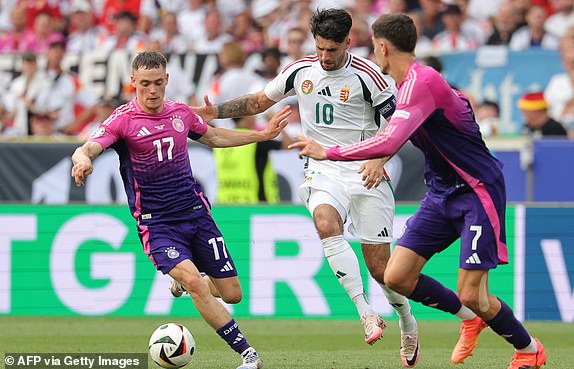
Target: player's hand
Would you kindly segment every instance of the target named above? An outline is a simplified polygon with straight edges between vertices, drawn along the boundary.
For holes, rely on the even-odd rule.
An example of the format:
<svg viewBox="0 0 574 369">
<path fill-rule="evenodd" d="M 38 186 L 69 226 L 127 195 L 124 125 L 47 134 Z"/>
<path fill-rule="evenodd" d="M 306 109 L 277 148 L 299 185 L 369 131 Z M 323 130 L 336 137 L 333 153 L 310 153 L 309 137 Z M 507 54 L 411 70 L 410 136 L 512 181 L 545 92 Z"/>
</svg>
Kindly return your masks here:
<svg viewBox="0 0 574 369">
<path fill-rule="evenodd" d="M 265 129 L 261 133 L 263 134 L 264 140 L 269 140 L 274 138 L 278 136 L 285 127 L 287 126 L 288 122 L 286 119 L 291 113 L 291 109 L 290 106 L 284 106 L 278 113 L 274 115 L 268 123 Z"/>
<path fill-rule="evenodd" d="M 287 149 L 302 149 L 297 155 L 301 158 L 304 156 L 318 160 L 326 160 L 327 158 L 325 149 L 312 139 L 300 136 L 295 136 L 296 142 L 289 145 Z"/>
<path fill-rule="evenodd" d="M 71 174 L 77 186 L 79 187 L 84 185 L 84 180 L 91 174 L 93 170 L 93 166 L 91 160 L 83 160 L 78 162 L 74 163 L 73 168 L 72 166 Z"/>
<path fill-rule="evenodd" d="M 200 107 L 191 107 L 193 111 L 203 119 L 205 123 L 207 123 L 216 118 L 218 113 L 216 107 L 214 106 L 213 105 L 209 99 L 208 95 L 204 95 L 204 103 L 206 104 Z"/>
<path fill-rule="evenodd" d="M 384 165 L 388 160 L 387 156 L 384 158 L 372 159 L 367 161 L 362 165 L 358 171 L 358 173 L 362 175 L 363 184 L 367 189 L 376 188 L 385 180 L 385 174 Z"/>
</svg>

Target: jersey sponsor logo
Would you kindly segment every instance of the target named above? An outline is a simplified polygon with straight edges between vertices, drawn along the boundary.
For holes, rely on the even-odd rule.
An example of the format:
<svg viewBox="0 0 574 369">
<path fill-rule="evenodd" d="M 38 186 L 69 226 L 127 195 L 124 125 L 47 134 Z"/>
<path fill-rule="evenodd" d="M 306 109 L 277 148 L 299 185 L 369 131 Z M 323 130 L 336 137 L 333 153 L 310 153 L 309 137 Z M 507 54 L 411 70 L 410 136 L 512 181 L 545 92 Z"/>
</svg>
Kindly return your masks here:
<svg viewBox="0 0 574 369">
<path fill-rule="evenodd" d="M 141 215 L 142 220 L 147 220 L 152 219 L 152 214 L 142 214 L 142 217 Z"/>
<path fill-rule="evenodd" d="M 185 128 L 184 123 L 179 115 L 175 115 L 170 118 L 170 119 L 172 123 L 172 127 L 178 132 L 183 132 Z"/>
<path fill-rule="evenodd" d="M 146 127 L 142 127 L 137 134 L 137 137 L 143 137 L 149 135 L 151 135 L 151 133 Z"/>
<path fill-rule="evenodd" d="M 97 138 L 102 136 L 105 132 L 105 127 L 101 126 L 100 125 L 90 136 L 90 138 Z"/>
<path fill-rule="evenodd" d="M 170 259 L 175 259 L 179 257 L 180 256 L 179 252 L 174 248 L 176 247 L 167 247 L 165 251 Z"/>
<path fill-rule="evenodd" d="M 306 80 L 302 82 L 301 89 L 303 93 L 307 95 L 311 93 L 313 90 L 313 82 L 310 80 Z"/>
<path fill-rule="evenodd" d="M 349 86 L 346 85 L 341 88 L 339 96 L 341 102 L 347 102 L 349 98 L 350 94 L 350 90 Z"/>
<path fill-rule="evenodd" d="M 332 96 L 331 92 L 329 87 L 328 86 L 322 89 L 322 90 L 318 92 L 319 95 L 328 96 Z"/>
<path fill-rule="evenodd" d="M 165 124 L 160 124 L 162 125 L 158 125 L 154 126 L 157 130 L 163 130 L 165 126 Z"/>
</svg>

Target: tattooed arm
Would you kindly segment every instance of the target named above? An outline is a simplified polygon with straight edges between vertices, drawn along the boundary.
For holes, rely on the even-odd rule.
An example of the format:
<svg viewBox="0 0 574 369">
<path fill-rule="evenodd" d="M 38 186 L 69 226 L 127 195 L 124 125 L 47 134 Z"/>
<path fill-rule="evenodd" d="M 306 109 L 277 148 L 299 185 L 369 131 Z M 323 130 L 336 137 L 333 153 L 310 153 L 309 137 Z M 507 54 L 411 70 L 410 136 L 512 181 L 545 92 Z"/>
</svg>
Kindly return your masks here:
<svg viewBox="0 0 574 369">
<path fill-rule="evenodd" d="M 213 119 L 230 118 L 246 116 L 258 114 L 263 112 L 276 103 L 276 102 L 267 97 L 263 90 L 256 93 L 242 96 L 233 100 L 216 105 L 212 105 L 207 96 L 204 97 L 205 106 L 199 107 L 194 107 L 193 109 L 195 113 L 199 115 L 207 122 L 211 121 Z"/>
</svg>

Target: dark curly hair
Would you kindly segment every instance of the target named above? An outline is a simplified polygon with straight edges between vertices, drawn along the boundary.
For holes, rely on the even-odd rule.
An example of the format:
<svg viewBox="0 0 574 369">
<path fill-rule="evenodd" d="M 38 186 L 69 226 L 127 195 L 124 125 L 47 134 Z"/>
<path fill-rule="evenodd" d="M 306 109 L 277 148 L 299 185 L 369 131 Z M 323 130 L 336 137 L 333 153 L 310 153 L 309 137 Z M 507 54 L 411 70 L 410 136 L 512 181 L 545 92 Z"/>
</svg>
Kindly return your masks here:
<svg viewBox="0 0 574 369">
<path fill-rule="evenodd" d="M 315 39 L 318 36 L 339 43 L 343 42 L 349 35 L 352 24 L 352 19 L 349 13 L 342 9 L 329 8 L 331 9 L 322 9 L 314 12 L 310 21 L 310 29 Z"/>
</svg>

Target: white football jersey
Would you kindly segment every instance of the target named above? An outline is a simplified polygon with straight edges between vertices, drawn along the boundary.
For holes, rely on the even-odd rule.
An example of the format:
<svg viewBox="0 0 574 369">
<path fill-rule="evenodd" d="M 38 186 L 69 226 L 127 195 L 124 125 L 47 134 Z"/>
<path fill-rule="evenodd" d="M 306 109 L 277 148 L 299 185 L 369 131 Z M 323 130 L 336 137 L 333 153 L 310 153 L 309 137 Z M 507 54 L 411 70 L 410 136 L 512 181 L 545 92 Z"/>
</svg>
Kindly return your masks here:
<svg viewBox="0 0 574 369">
<path fill-rule="evenodd" d="M 396 103 L 395 97 L 397 90 L 393 80 L 382 73 L 377 65 L 369 60 L 347 52 L 347 59 L 343 67 L 335 71 L 324 71 L 316 55 L 305 57 L 290 64 L 266 86 L 264 92 L 271 100 L 278 101 L 287 96 L 297 95 L 303 131 L 304 135 L 313 139 L 326 148 L 353 144 L 374 136 L 394 111 Z M 354 170 L 364 162 L 337 162 L 336 167 L 347 167 Z M 312 159 L 309 163 L 309 168 L 315 167 L 319 164 Z M 336 163 L 326 161 L 322 165 L 332 166 Z"/>
</svg>

